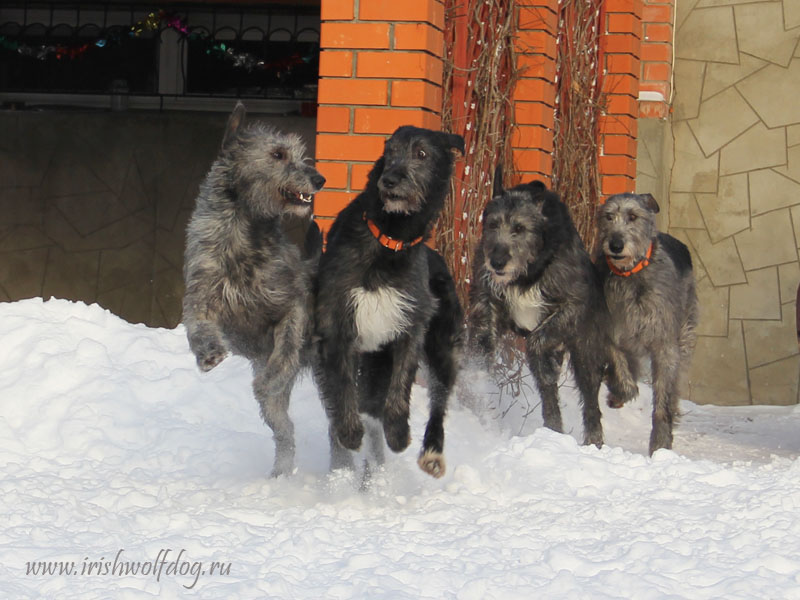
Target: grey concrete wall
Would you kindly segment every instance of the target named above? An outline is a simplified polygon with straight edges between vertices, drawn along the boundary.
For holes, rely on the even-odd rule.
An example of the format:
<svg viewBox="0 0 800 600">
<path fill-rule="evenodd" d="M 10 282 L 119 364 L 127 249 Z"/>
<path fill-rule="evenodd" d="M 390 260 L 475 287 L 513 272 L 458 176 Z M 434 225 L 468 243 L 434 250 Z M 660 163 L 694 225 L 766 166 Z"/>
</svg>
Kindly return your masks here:
<svg viewBox="0 0 800 600">
<path fill-rule="evenodd" d="M 216 155 L 227 115 L 219 113 L 90 112 L 88 111 L 0 112 L 0 302 L 38 296 L 97 302 L 129 321 L 173 328 L 180 320 L 181 310 L 184 231 L 200 183 Z M 309 145 L 309 156 L 313 156 L 315 120 L 297 117 L 264 118 L 283 130 L 301 133 Z"/>
</svg>

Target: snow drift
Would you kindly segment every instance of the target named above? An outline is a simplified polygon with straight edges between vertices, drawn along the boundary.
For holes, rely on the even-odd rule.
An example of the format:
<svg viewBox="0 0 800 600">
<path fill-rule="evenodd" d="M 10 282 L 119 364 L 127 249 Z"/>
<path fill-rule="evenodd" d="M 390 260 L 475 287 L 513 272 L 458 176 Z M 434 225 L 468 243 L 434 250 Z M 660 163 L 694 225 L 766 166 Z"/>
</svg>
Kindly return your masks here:
<svg viewBox="0 0 800 600">
<path fill-rule="evenodd" d="M 414 387 L 411 449 L 390 457 L 364 492 L 353 474 L 328 472 L 327 426 L 313 383 L 305 377 L 295 389 L 291 411 L 297 434 L 297 471 L 293 476 L 271 480 L 272 442 L 251 393 L 248 363 L 232 357 L 207 375 L 198 373 L 181 327 L 165 331 L 127 323 L 95 305 L 38 299 L 0 305 L 0 487 L 0 596 L 7 598 L 462 598 L 637 598 L 800 598 L 800 413 L 796 407 L 720 408 L 681 403 L 685 417 L 676 430 L 675 449 L 646 457 L 650 407 L 647 395 L 618 411 L 605 410 L 606 447 L 579 447 L 580 421 L 574 399 L 564 392 L 565 425 L 575 429 L 567 436 L 540 429 L 539 411 L 522 421 L 512 410 L 501 420 L 496 411 L 477 416 L 454 405 L 446 421 L 448 473 L 441 481 L 428 477 L 415 466 L 428 401 L 423 387 Z"/>
</svg>

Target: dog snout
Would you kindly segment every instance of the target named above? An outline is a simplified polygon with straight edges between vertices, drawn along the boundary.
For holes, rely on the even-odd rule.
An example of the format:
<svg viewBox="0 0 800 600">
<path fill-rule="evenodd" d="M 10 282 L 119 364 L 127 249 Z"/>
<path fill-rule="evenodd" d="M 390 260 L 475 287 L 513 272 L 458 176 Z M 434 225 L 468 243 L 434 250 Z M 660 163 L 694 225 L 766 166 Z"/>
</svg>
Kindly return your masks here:
<svg viewBox="0 0 800 600">
<path fill-rule="evenodd" d="M 614 235 L 609 240 L 609 250 L 615 254 L 619 254 L 623 251 L 624 247 L 624 241 L 621 236 Z"/>
<path fill-rule="evenodd" d="M 489 258 L 490 267 L 496 271 L 502 271 L 508 263 L 510 259 L 510 251 L 506 248 L 497 248 L 490 253 Z"/>
<path fill-rule="evenodd" d="M 317 191 L 321 190 L 326 182 L 326 178 L 317 172 L 310 177 L 311 182 Z"/>
</svg>

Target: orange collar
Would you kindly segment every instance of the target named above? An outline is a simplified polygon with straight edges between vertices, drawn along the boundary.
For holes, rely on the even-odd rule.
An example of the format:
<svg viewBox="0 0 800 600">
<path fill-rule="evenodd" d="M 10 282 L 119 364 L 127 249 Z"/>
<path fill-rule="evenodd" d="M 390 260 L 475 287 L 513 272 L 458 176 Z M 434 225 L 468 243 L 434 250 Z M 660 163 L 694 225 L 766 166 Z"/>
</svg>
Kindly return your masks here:
<svg viewBox="0 0 800 600">
<path fill-rule="evenodd" d="M 401 240 L 397 240 L 382 233 L 376 224 L 372 220 L 368 218 L 365 211 L 362 216 L 373 236 L 385 247 L 396 252 L 415 245 L 423 241 L 424 236 L 421 236 L 407 242 Z"/>
<path fill-rule="evenodd" d="M 606 261 L 611 271 L 616 275 L 624 277 L 629 277 L 634 274 L 637 273 L 649 265 L 653 250 L 653 243 L 651 242 L 644 259 L 635 265 L 632 269 L 625 271 L 620 270 L 613 265 L 611 260 L 606 254 Z"/>
</svg>

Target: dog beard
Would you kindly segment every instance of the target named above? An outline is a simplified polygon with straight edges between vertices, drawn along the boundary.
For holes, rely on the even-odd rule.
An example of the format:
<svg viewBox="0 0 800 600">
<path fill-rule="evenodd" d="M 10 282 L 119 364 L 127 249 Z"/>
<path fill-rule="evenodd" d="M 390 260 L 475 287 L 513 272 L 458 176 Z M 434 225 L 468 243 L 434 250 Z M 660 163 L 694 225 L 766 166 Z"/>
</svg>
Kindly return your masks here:
<svg viewBox="0 0 800 600">
<path fill-rule="evenodd" d="M 408 197 L 395 194 L 389 191 L 381 191 L 380 195 L 383 205 L 383 210 L 388 213 L 404 214 L 407 215 L 418 212 L 421 207 L 421 202 L 419 198 L 415 196 Z"/>
</svg>

